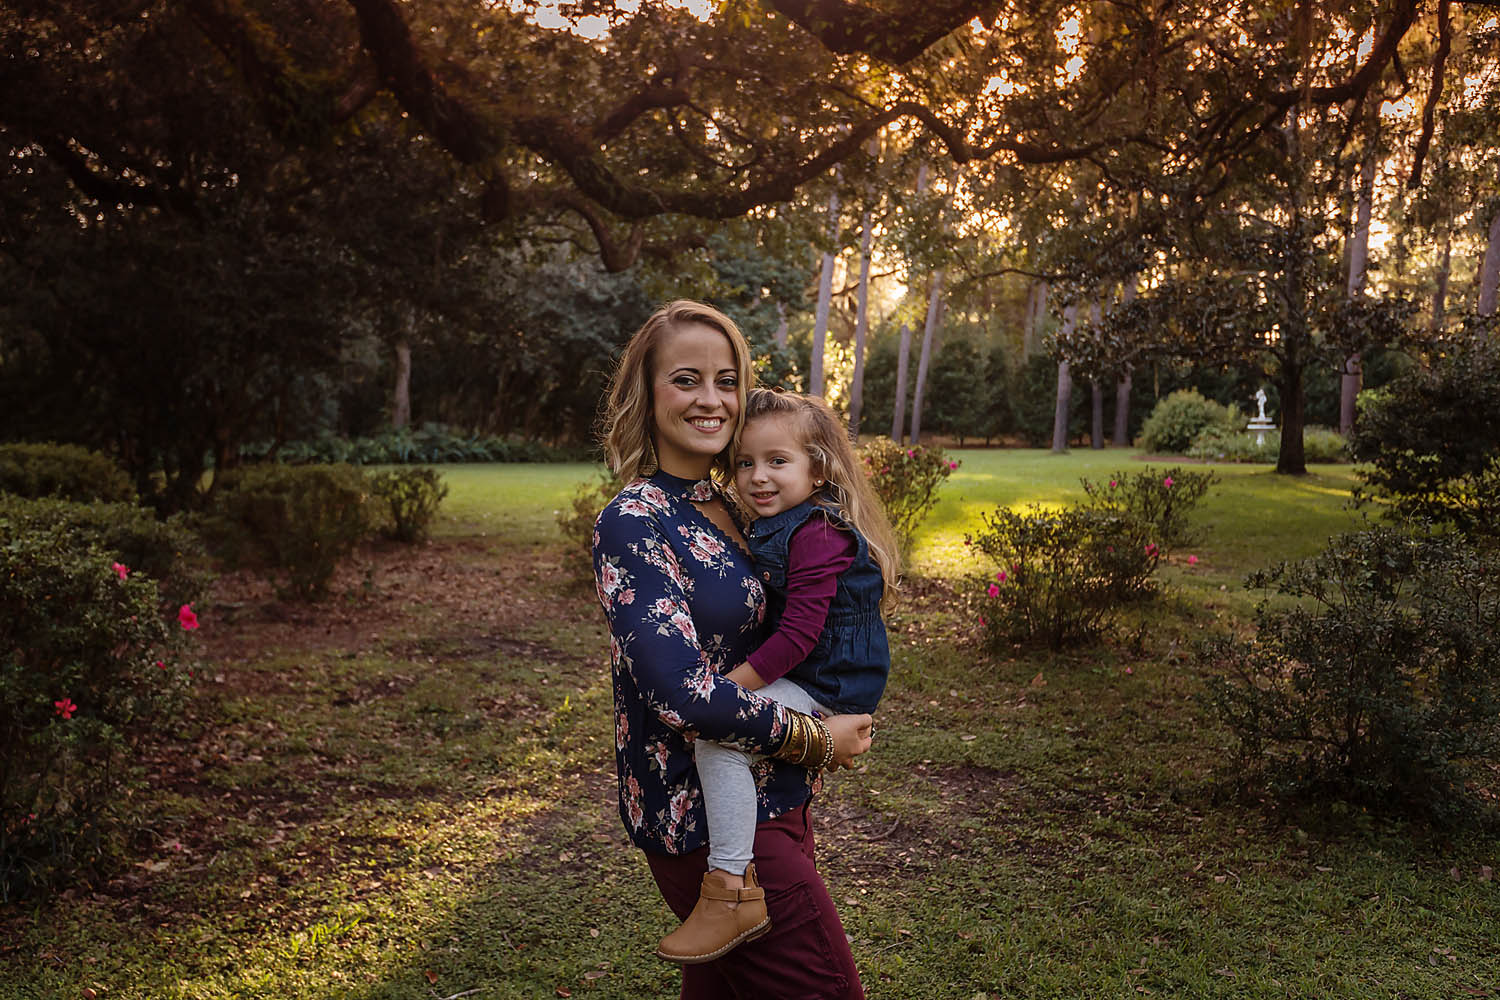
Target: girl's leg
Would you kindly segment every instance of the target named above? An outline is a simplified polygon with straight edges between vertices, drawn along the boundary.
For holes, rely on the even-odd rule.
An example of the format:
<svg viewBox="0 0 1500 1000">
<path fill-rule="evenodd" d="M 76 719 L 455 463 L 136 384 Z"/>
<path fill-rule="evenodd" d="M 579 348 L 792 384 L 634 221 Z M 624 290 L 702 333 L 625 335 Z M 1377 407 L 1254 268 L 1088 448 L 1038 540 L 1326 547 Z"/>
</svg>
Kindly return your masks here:
<svg viewBox="0 0 1500 1000">
<path fill-rule="evenodd" d="M 750 771 L 751 756 L 741 751 L 729 749 L 711 741 L 699 739 L 694 744 L 696 764 L 703 792 L 710 842 L 708 866 L 742 876 L 752 859 L 757 812 L 755 781 Z"/>
<path fill-rule="evenodd" d="M 755 782 L 750 772 L 752 755 L 701 739 L 694 742 L 695 759 L 703 792 L 710 842 L 709 867 L 742 876 L 752 859 L 757 813 Z M 810 712 L 821 708 L 802 688 L 782 677 L 757 693 L 799 711 Z"/>
</svg>

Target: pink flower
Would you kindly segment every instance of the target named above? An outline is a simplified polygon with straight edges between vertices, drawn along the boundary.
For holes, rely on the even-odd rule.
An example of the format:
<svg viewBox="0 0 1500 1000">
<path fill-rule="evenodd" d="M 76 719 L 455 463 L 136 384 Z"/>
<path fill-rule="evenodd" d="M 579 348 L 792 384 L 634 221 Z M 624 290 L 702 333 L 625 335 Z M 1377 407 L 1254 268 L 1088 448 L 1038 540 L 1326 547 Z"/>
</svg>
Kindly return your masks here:
<svg viewBox="0 0 1500 1000">
<path fill-rule="evenodd" d="M 948 464 L 948 468 L 951 470 L 955 470 L 959 467 L 959 463 L 956 461 L 950 461 Z"/>
<path fill-rule="evenodd" d="M 166 670 L 166 664 L 161 660 L 156 660 L 155 664 L 159 669 Z"/>
<path fill-rule="evenodd" d="M 908 449 L 906 453 L 908 458 L 915 458 L 915 451 L 912 449 Z"/>
<path fill-rule="evenodd" d="M 1188 555 L 1187 561 L 1189 565 L 1196 565 L 1198 561 L 1197 555 Z"/>
<path fill-rule="evenodd" d="M 111 567 L 113 571 L 121 581 L 125 580 L 131 570 L 125 565 L 118 562 L 114 562 Z"/>
<path fill-rule="evenodd" d="M 1145 552 L 1147 556 L 1155 556 L 1158 552 L 1158 548 L 1156 544 L 1147 542 L 1145 546 Z"/>
<path fill-rule="evenodd" d="M 1170 488 L 1174 485 L 1174 481 L 1172 477 L 1168 476 L 1164 478 L 1163 483 L 1164 487 Z"/>
<path fill-rule="evenodd" d="M 1117 487 L 1117 480 L 1111 479 L 1108 486 L 1112 489 Z"/>
<path fill-rule="evenodd" d="M 61 699 L 53 703 L 57 714 L 61 716 L 64 720 L 70 719 L 78 707 L 71 699 L 65 696 Z"/>
<path fill-rule="evenodd" d="M 1124 671 L 1128 675 L 1133 674 L 1133 668 L 1128 666 L 1127 666 Z"/>
<path fill-rule="evenodd" d="M 986 624 L 985 618 L 982 616 L 978 616 L 978 624 L 981 626 L 985 626 Z"/>
<path fill-rule="evenodd" d="M 1005 582 L 1008 578 L 1007 573 L 1002 570 L 996 572 L 996 580 L 999 582 Z"/>
<path fill-rule="evenodd" d="M 191 631 L 199 628 L 198 618 L 192 609 L 190 604 L 185 604 L 181 606 L 178 615 L 178 620 L 182 629 Z"/>
<path fill-rule="evenodd" d="M 987 595 L 992 598 L 999 596 L 999 588 L 995 583 L 990 583 L 987 589 Z"/>
</svg>

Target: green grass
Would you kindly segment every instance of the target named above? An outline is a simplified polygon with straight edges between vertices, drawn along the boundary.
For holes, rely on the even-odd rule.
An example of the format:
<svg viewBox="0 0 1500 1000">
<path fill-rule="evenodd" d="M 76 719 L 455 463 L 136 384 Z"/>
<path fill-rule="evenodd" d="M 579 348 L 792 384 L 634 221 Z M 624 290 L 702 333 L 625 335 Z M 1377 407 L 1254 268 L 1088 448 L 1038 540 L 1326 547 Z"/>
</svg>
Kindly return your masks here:
<svg viewBox="0 0 1500 1000">
<path fill-rule="evenodd" d="M 288 632 L 275 615 L 251 619 L 216 641 L 211 676 L 184 722 L 185 744 L 160 750 L 132 865 L 96 886 L 0 914 L 0 1000 L 107 998 L 435 998 L 662 997 L 675 996 L 675 973 L 648 953 L 673 923 L 615 815 L 605 634 L 590 590 L 569 577 L 553 519 L 589 466 L 504 466 L 445 468 L 452 490 L 432 547 L 372 554 L 374 596 L 336 600 Z M 1483 870 L 1500 868 L 1494 840 L 1439 835 L 1337 810 L 1320 827 L 1270 808 L 1219 802 L 1209 779 L 1226 742 L 1195 702 L 1201 681 L 1186 649 L 1203 629 L 1242 617 L 1245 605 L 1222 590 L 1265 561 L 1308 554 L 1354 519 L 1341 505 L 1351 474 L 1338 466 L 1297 481 L 1228 465 L 1206 509 L 1199 567 L 1171 569 L 1179 588 L 1150 612 L 1139 648 L 1120 642 L 1064 654 L 983 655 L 941 583 L 917 583 L 890 621 L 896 662 L 875 751 L 817 798 L 819 856 L 871 996 L 909 1000 L 991 997 L 1436 997 L 1493 995 L 1500 990 L 1500 891 Z M 965 573 L 962 534 L 987 504 L 1059 501 L 1077 494 L 1077 478 L 1141 465 L 1122 454 L 968 451 L 916 549 L 916 567 L 933 577 Z"/>
</svg>

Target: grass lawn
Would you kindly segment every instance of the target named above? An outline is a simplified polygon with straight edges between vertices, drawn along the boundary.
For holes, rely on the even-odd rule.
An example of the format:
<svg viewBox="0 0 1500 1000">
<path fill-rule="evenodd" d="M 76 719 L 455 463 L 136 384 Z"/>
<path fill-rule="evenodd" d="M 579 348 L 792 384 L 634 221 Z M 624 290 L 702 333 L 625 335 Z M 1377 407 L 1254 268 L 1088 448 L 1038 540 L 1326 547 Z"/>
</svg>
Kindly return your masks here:
<svg viewBox="0 0 1500 1000">
<path fill-rule="evenodd" d="M 342 574 L 328 603 L 312 608 L 281 605 L 255 580 L 228 577 L 201 616 L 207 675 L 176 743 L 139 762 L 152 779 L 126 863 L 108 879 L 44 903 L 0 910 L 0 1000 L 103 998 L 638 998 L 675 996 L 675 972 L 649 955 L 673 922 L 615 816 L 606 639 L 590 586 L 580 584 L 552 522 L 590 466 L 445 467 L 451 490 L 435 540 L 422 548 L 372 547 Z M 967 451 L 914 550 L 916 574 L 890 623 L 896 660 L 876 747 L 858 773 L 835 777 L 815 803 L 821 861 L 871 998 L 946 1000 L 1010 997 L 1456 997 L 1500 995 L 1500 849 L 1479 834 L 1447 837 L 1351 814 L 1317 826 L 1263 807 L 1219 801 L 1209 777 L 1227 742 L 1194 700 L 1202 681 L 1189 649 L 1205 629 L 1242 622 L 1253 599 L 1237 582 L 1259 564 L 1309 554 L 1358 518 L 1342 507 L 1353 478 L 1340 466 L 1292 481 L 1253 467 L 1214 467 L 1223 480 L 1205 506 L 1199 564 L 1168 567 L 1174 588 L 1124 640 L 1064 655 L 980 653 L 950 581 L 969 571 L 961 537 L 988 505 L 1060 501 L 1078 494 L 1077 479 L 1143 465 L 1124 453 Z"/>
</svg>

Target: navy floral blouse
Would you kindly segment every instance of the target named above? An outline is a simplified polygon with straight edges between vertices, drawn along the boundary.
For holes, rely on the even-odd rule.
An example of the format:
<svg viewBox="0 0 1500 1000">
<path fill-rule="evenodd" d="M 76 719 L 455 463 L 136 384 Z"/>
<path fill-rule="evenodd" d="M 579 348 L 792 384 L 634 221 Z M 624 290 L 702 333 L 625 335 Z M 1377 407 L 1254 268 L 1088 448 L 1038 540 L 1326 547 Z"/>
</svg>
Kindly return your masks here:
<svg viewBox="0 0 1500 1000">
<path fill-rule="evenodd" d="M 599 598 L 612 635 L 611 657 L 620 815 L 633 842 L 645 851 L 686 854 L 708 843 L 702 793 L 690 743 L 699 736 L 752 753 L 763 753 L 780 745 L 786 722 L 785 708 L 720 676 L 744 661 L 764 638 L 766 598 L 747 554 L 693 505 L 716 496 L 710 480 L 688 481 L 661 471 L 627 485 L 602 512 L 595 525 L 592 556 Z M 760 822 L 802 805 L 811 794 L 814 771 L 766 758 L 754 764 Z"/>
</svg>

